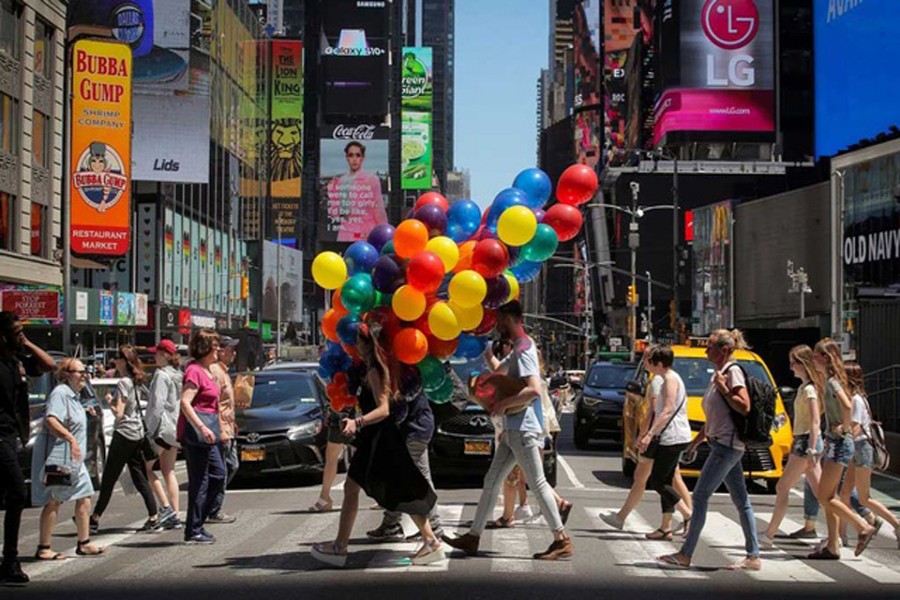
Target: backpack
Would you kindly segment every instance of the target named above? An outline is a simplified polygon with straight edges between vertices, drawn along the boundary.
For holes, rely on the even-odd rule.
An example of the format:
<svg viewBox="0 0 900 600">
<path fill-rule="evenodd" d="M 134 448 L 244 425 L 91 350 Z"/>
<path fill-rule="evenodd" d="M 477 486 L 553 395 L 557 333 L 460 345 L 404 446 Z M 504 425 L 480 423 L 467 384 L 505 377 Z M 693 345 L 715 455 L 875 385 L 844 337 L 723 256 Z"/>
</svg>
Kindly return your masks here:
<svg viewBox="0 0 900 600">
<path fill-rule="evenodd" d="M 883 471 L 888 469 L 890 465 L 890 454 L 887 448 L 885 434 L 882 427 L 881 422 L 875 420 L 869 403 L 867 398 L 863 396 L 870 418 L 870 422 L 866 432 L 866 436 L 873 448 L 873 464 L 874 468 Z"/>
<path fill-rule="evenodd" d="M 743 415 L 736 411 L 728 404 L 735 425 L 735 429 L 739 439 L 749 448 L 768 448 L 772 445 L 771 430 L 774 423 L 777 393 L 775 389 L 770 383 L 748 375 L 742 366 L 734 362 L 730 368 L 737 366 L 744 375 L 746 386 L 750 400 L 750 410 L 747 415 Z"/>
</svg>

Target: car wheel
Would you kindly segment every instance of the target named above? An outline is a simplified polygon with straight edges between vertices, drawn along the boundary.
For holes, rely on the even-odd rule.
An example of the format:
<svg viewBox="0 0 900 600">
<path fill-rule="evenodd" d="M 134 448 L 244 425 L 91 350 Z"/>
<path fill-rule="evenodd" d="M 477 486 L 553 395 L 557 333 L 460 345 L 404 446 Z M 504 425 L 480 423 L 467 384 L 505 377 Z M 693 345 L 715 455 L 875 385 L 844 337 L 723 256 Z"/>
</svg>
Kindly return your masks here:
<svg viewBox="0 0 900 600">
<path fill-rule="evenodd" d="M 625 477 L 629 478 L 633 478 L 634 472 L 636 468 L 636 463 L 628 458 L 623 456 L 622 459 L 622 473 Z"/>
<path fill-rule="evenodd" d="M 574 432 L 574 442 L 577 449 L 581 450 L 585 450 L 589 449 L 590 443 L 590 437 L 588 432 L 579 427 L 575 427 Z"/>
</svg>

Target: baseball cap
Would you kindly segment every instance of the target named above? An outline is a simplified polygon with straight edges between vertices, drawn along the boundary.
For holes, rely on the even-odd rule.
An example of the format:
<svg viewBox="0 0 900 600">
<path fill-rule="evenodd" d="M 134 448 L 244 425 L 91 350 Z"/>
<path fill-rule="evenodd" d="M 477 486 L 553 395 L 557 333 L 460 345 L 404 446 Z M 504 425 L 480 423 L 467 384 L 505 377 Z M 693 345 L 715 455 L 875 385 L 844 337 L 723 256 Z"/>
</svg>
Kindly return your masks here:
<svg viewBox="0 0 900 600">
<path fill-rule="evenodd" d="M 173 341 L 168 339 L 161 339 L 156 346 L 147 349 L 151 352 L 155 353 L 158 351 L 162 351 L 166 352 L 170 354 L 178 354 L 177 348 Z"/>
<path fill-rule="evenodd" d="M 239 340 L 223 334 L 220 338 L 220 347 L 233 347 L 239 345 Z"/>
</svg>

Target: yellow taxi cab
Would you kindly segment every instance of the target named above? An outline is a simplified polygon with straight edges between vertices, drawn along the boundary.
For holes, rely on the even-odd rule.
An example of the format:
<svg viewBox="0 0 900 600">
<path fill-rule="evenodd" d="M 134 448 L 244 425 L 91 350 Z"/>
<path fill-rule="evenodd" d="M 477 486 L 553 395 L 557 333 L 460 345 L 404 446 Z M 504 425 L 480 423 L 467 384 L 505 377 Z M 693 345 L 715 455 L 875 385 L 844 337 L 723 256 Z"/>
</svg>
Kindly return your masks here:
<svg viewBox="0 0 900 600">
<path fill-rule="evenodd" d="M 706 356 L 706 338 L 690 338 L 686 344 L 672 346 L 675 358 L 673 367 L 683 380 L 688 396 L 687 411 L 693 437 L 698 433 L 706 421 L 702 408 L 702 398 L 709 384 L 714 368 Z M 749 448 L 743 458 L 745 477 L 764 479 L 771 491 L 781 476 L 792 445 L 792 433 L 788 416 L 779 393 L 776 399 L 775 419 L 771 431 L 772 443 L 769 448 Z M 748 375 L 770 383 L 775 389 L 779 389 L 761 357 L 751 351 L 735 350 L 733 357 Z M 693 463 L 680 465 L 683 477 L 696 478 L 709 454 L 708 444 L 701 444 Z M 628 440 L 633 444 L 634 435 L 625 436 L 626 444 L 623 454 L 623 473 L 630 476 L 633 471 L 635 456 Z M 630 392 L 626 397 L 625 413 L 638 415 L 647 414 L 646 407 L 640 406 L 629 407 L 629 403 L 638 403 L 642 401 L 640 394 Z M 636 380 L 642 384 L 650 379 L 642 360 L 636 372 Z"/>
</svg>

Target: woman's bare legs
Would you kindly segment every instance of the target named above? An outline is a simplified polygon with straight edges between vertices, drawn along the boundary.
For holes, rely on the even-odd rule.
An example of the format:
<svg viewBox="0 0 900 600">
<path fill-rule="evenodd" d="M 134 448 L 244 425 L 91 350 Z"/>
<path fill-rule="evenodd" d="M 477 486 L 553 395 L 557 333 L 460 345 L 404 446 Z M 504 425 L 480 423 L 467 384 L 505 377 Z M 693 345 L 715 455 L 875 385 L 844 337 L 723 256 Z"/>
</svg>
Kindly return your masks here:
<svg viewBox="0 0 900 600">
<path fill-rule="evenodd" d="M 765 534 L 770 540 L 774 539 L 777 533 L 788 508 L 790 491 L 807 470 L 809 463 L 809 459 L 801 457 L 795 454 L 791 453 L 782 475 L 776 486 L 776 496 L 774 508 L 771 520 L 766 530 Z"/>
<path fill-rule="evenodd" d="M 336 478 L 339 460 L 344 449 L 344 445 L 339 443 L 327 442 L 326 450 L 325 463 L 323 474 L 322 485 L 319 497 L 329 503 L 332 503 L 330 492 Z"/>
<path fill-rule="evenodd" d="M 619 521 L 624 523 L 629 515 L 641 500 L 646 490 L 646 486 L 653 466 L 653 460 L 643 460 L 638 462 L 634 472 L 633 482 L 625 502 L 617 514 Z"/>
<path fill-rule="evenodd" d="M 167 504 L 177 513 L 179 510 L 179 485 L 175 471 L 175 465 L 177 457 L 177 448 L 170 448 L 162 451 L 159 457 L 160 472 L 165 483 L 168 501 Z"/>
<path fill-rule="evenodd" d="M 848 506 L 841 501 L 837 494 L 844 466 L 827 460 L 823 463 L 820 484 L 817 491 L 819 501 L 825 513 L 828 535 L 827 546 L 828 550 L 835 554 L 839 554 L 839 529 L 841 520 L 845 520 L 855 528 L 858 533 L 871 532 L 872 528 L 867 522 Z"/>
<path fill-rule="evenodd" d="M 341 508 L 338 533 L 335 542 L 337 549 L 342 552 L 347 550 L 354 523 L 357 515 L 359 504 L 359 498 L 361 487 L 352 479 L 348 477 L 344 483 L 344 497 Z"/>
</svg>

